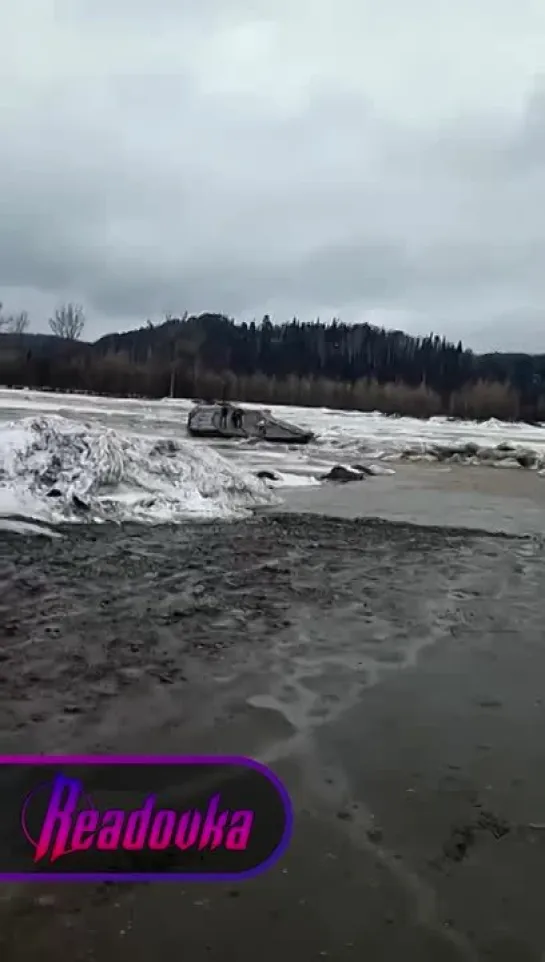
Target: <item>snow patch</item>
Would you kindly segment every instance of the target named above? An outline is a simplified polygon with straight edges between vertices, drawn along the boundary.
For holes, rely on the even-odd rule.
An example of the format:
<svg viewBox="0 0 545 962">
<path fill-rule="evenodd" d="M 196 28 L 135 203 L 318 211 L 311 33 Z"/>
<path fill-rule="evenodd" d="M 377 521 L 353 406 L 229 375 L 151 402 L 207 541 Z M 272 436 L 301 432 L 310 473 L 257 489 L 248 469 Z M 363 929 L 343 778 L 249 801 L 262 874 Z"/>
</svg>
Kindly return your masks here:
<svg viewBox="0 0 545 962">
<path fill-rule="evenodd" d="M 268 482 L 272 487 L 279 488 L 309 487 L 316 486 L 320 486 L 321 482 L 318 478 L 307 474 L 290 472 L 278 472 L 277 470 L 275 479 Z"/>
<path fill-rule="evenodd" d="M 134 521 L 149 523 L 178 522 L 188 518 L 234 518 L 245 514 L 251 508 L 276 502 L 276 497 L 261 481 L 208 447 L 184 440 L 135 437 L 108 428 L 72 420 L 56 415 L 26 418 L 0 426 L 0 515 L 16 515 L 47 522 Z"/>
</svg>

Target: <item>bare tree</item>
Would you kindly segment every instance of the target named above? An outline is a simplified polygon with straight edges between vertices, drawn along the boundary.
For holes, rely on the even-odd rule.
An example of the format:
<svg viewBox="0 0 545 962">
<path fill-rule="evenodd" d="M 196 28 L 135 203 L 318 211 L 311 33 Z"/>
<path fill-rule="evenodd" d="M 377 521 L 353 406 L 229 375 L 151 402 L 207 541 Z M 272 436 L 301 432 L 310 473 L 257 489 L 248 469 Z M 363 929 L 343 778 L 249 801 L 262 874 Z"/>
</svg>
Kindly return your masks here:
<svg viewBox="0 0 545 962">
<path fill-rule="evenodd" d="M 70 303 L 59 307 L 55 312 L 55 316 L 49 319 L 49 325 L 54 335 L 66 339 L 75 340 L 79 339 L 83 331 L 85 323 L 85 319 L 83 309 L 81 306 Z"/>
<path fill-rule="evenodd" d="M 30 319 L 27 311 L 22 311 L 16 314 L 8 315 L 5 319 L 5 328 L 9 333 L 18 334 L 22 334 L 26 332 L 30 325 Z"/>
<path fill-rule="evenodd" d="M 0 302 L 0 330 L 6 333 L 21 334 L 28 330 L 30 323 L 28 312 L 24 311 L 14 314 L 5 315 L 2 311 L 2 305 Z"/>
</svg>

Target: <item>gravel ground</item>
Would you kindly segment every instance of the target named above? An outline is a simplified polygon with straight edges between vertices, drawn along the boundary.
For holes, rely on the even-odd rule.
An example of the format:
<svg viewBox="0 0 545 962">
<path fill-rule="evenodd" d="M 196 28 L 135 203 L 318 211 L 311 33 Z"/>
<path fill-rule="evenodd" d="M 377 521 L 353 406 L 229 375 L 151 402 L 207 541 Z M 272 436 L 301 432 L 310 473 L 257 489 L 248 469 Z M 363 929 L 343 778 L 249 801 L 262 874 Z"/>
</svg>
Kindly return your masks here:
<svg viewBox="0 0 545 962">
<path fill-rule="evenodd" d="M 544 547 L 540 537 L 514 538 L 484 532 L 280 513 L 231 524 L 189 524 L 179 528 L 83 527 L 67 529 L 55 540 L 0 533 L 0 734 L 2 751 L 201 751 L 250 753 L 271 763 L 293 795 L 297 818 L 293 844 L 284 862 L 260 879 L 240 887 L 89 886 L 42 889 L 4 888 L 0 912 L 0 951 L 5 962 L 56 959 L 145 960 L 177 953 L 191 960 L 271 960 L 296 942 L 298 959 L 436 960 L 483 959 L 542 962 L 545 940 L 540 897 L 544 834 L 529 827 L 545 818 L 542 684 L 545 604 Z"/>
<path fill-rule="evenodd" d="M 6 747 L 15 743 L 48 751 L 68 749 L 77 740 L 79 746 L 111 748 L 126 736 L 119 712 L 137 726 L 142 716 L 168 714 L 176 690 L 176 714 L 184 697 L 224 676 L 280 669 L 283 676 L 296 657 L 314 660 L 319 668 L 329 658 L 346 659 L 345 672 L 359 666 L 360 685 L 366 685 L 384 663 L 405 663 L 433 636 L 442 619 L 456 610 L 456 599 L 449 599 L 449 585 L 457 572 L 470 573 L 474 536 L 465 532 L 426 530 L 371 521 L 344 522 L 308 516 L 276 516 L 229 524 L 191 524 L 176 528 L 107 527 L 67 527 L 63 539 L 52 540 L 6 534 L 0 538 L 0 622 L 3 635 L 0 718 L 0 732 Z M 112 730 L 104 724 L 113 706 Z M 493 555 L 502 549 L 491 539 Z"/>
</svg>

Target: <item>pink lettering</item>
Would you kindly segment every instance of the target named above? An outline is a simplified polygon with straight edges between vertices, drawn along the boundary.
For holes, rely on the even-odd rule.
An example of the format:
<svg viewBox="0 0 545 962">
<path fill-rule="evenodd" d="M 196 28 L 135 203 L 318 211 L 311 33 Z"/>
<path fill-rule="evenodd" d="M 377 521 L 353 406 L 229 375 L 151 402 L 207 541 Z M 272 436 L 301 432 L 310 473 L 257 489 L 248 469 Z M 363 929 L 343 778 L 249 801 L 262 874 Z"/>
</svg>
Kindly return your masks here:
<svg viewBox="0 0 545 962">
<path fill-rule="evenodd" d="M 97 836 L 97 849 L 101 851 L 113 851 L 119 848 L 125 819 L 125 813 L 120 810 L 109 810 L 104 813 L 101 826 Z"/>
<path fill-rule="evenodd" d="M 146 848 L 155 851 L 162 851 L 174 846 L 182 851 L 195 847 L 200 851 L 206 850 L 213 851 L 223 846 L 230 851 L 245 851 L 248 847 L 255 817 L 252 810 L 221 810 L 220 793 L 214 795 L 209 801 L 204 815 L 195 809 L 179 813 L 172 810 L 155 810 L 156 796 L 148 796 L 139 809 L 128 813 L 112 809 L 102 812 L 88 808 L 78 811 L 78 802 L 85 797 L 83 787 L 79 781 L 59 775 L 54 780 L 46 813 L 35 848 L 34 861 L 38 862 L 46 856 L 52 862 L 69 853 L 87 851 L 95 847 L 98 851 L 113 852 L 121 848 L 127 851 L 141 851 Z"/>
<path fill-rule="evenodd" d="M 160 810 L 157 814 L 154 820 L 151 830 L 148 843 L 149 848 L 153 850 L 164 850 L 171 844 L 172 836 L 176 826 L 176 812 L 167 810 Z"/>
<path fill-rule="evenodd" d="M 34 861 L 37 862 L 45 856 L 52 844 L 50 858 L 52 863 L 71 850 L 66 846 L 72 825 L 72 819 L 82 788 L 78 781 L 61 776 L 56 776 L 53 789 L 46 814 L 35 850 Z"/>
<path fill-rule="evenodd" d="M 226 811 L 217 816 L 217 812 L 220 801 L 219 793 L 211 799 L 208 807 L 198 848 L 201 850 L 209 846 L 213 850 L 221 845 L 223 841 L 223 834 L 228 815 Z"/>
<path fill-rule="evenodd" d="M 76 820 L 72 836 L 71 851 L 85 851 L 92 847 L 94 840 L 94 835 L 98 826 L 99 814 L 97 810 L 86 810 L 79 813 Z"/>
<path fill-rule="evenodd" d="M 176 832 L 175 841 L 175 846 L 182 850 L 186 850 L 195 844 L 200 829 L 201 821 L 201 815 L 197 812 L 188 811 L 181 816 Z"/>
<path fill-rule="evenodd" d="M 230 826 L 226 834 L 225 845 L 225 849 L 238 851 L 246 849 L 249 841 L 254 818 L 254 814 L 252 811 L 238 810 L 233 813 L 231 820 Z"/>
<path fill-rule="evenodd" d="M 131 813 L 128 818 L 125 830 L 123 844 L 123 848 L 127 850 L 141 850 L 144 846 L 147 833 L 155 801 L 154 797 L 150 796 L 143 805 L 141 809 Z"/>
</svg>

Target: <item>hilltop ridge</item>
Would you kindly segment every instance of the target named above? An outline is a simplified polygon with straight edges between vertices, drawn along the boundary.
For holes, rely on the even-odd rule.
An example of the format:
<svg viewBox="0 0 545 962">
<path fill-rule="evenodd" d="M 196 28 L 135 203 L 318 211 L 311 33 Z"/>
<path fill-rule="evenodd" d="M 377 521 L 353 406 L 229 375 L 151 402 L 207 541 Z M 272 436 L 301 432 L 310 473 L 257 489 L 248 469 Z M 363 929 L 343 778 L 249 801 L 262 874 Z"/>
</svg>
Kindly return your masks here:
<svg viewBox="0 0 545 962">
<path fill-rule="evenodd" d="M 46 334 L 0 334 L 0 381 L 5 384 L 65 390 L 90 390 L 98 393 L 189 396 L 222 396 L 255 401 L 385 410 L 389 413 L 408 413 L 425 416 L 446 412 L 454 416 L 524 418 L 528 420 L 545 420 L 545 355 L 502 353 L 476 354 L 435 334 L 419 338 L 397 330 L 389 331 L 366 323 L 349 325 L 334 319 L 331 323 L 293 321 L 274 325 L 268 316 L 259 323 L 238 323 L 223 314 L 207 313 L 196 316 L 170 317 L 160 324 L 148 323 L 127 332 L 106 334 L 93 342 L 69 340 Z"/>
</svg>

